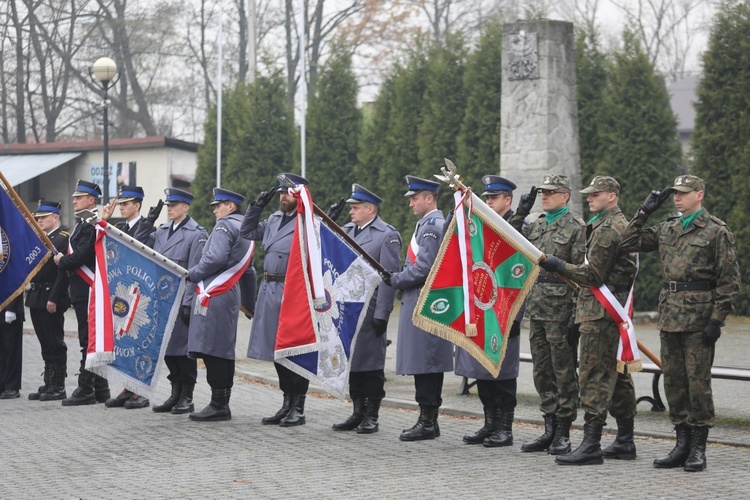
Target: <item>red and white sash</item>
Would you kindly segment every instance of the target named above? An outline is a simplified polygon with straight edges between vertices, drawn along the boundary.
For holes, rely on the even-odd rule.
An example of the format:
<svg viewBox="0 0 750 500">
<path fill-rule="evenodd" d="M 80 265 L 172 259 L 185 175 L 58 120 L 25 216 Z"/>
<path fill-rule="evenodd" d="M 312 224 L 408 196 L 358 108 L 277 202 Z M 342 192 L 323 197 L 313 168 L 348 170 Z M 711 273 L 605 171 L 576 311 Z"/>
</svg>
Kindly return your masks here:
<svg viewBox="0 0 750 500">
<path fill-rule="evenodd" d="M 251 260 L 255 245 L 253 240 L 248 248 L 247 252 L 239 262 L 219 275 L 206 287 L 202 279 L 196 286 L 197 298 L 194 313 L 205 316 L 209 307 L 211 297 L 220 295 L 232 289 L 246 270 Z"/>
<path fill-rule="evenodd" d="M 620 333 L 617 358 L 617 372 L 622 373 L 630 373 L 642 371 L 642 364 L 637 343 L 636 335 L 632 319 L 634 288 L 635 277 L 634 276 L 625 305 L 621 305 L 612 292 L 604 284 L 598 288 L 591 286 L 591 291 L 613 320 L 618 326 Z"/>
<path fill-rule="evenodd" d="M 307 266 L 313 304 L 316 309 L 326 306 L 328 302 L 326 295 L 323 277 L 321 244 L 320 237 L 319 221 L 314 215 L 314 206 L 309 189 L 305 185 L 301 184 L 288 190 L 298 201 L 298 227 L 302 229 L 301 242 L 304 247 L 304 254 L 307 258 Z"/>
<path fill-rule="evenodd" d="M 416 238 L 416 234 L 419 226 L 418 227 L 418 223 L 411 238 L 410 243 L 407 249 L 407 257 L 409 261 L 412 265 L 416 264 L 417 256 L 418 256 L 419 248 Z"/>
<path fill-rule="evenodd" d="M 90 368 L 110 363 L 115 360 L 113 323 L 111 299 L 107 277 L 107 267 L 105 247 L 106 228 L 107 222 L 99 219 L 94 225 L 96 232 L 94 247 L 95 253 L 95 268 L 93 274 L 88 267 L 83 266 L 75 271 L 89 284 L 90 290 L 88 308 L 89 313 L 87 353 L 85 367 Z M 72 253 L 72 248 L 68 251 Z"/>
<path fill-rule="evenodd" d="M 468 201 L 468 210 L 469 218 L 473 210 L 473 203 L 470 189 L 466 189 L 464 192 L 458 191 L 454 192 L 454 198 L 455 204 L 454 213 L 456 217 L 459 249 L 461 260 L 461 268 L 464 308 L 464 319 L 466 327 L 466 337 L 472 337 L 477 335 L 477 331 L 476 324 L 472 323 L 472 319 L 475 315 L 476 306 L 474 300 L 475 294 L 473 280 L 473 261 L 471 249 L 471 236 L 469 228 L 469 219 L 463 205 L 464 200 Z"/>
</svg>

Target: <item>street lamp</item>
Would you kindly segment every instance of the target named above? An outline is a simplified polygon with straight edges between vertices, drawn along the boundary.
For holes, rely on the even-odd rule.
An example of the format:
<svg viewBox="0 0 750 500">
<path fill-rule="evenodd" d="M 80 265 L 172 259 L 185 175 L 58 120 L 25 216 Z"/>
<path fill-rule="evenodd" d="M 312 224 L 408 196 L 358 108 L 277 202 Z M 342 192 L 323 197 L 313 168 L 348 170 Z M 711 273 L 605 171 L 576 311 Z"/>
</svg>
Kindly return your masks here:
<svg viewBox="0 0 750 500">
<path fill-rule="evenodd" d="M 89 74 L 92 80 L 100 82 L 102 86 L 104 94 L 104 99 L 102 104 L 103 112 L 103 184 L 103 202 L 105 206 L 109 201 L 109 162 L 108 139 L 108 108 L 111 103 L 107 97 L 108 90 L 113 87 L 117 80 L 117 66 L 111 58 L 103 57 L 95 61 L 94 65 L 89 68 Z"/>
</svg>

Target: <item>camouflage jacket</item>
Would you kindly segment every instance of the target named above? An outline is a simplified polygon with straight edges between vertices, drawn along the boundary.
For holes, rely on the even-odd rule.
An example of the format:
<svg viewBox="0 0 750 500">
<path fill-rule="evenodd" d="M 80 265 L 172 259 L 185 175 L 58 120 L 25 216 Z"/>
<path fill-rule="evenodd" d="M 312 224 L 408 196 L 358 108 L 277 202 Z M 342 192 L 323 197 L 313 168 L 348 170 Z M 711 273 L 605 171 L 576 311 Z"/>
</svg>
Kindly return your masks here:
<svg viewBox="0 0 750 500">
<path fill-rule="evenodd" d="M 629 288 L 636 272 L 636 253 L 624 253 L 620 252 L 621 237 L 627 226 L 628 222 L 619 207 L 613 207 L 591 224 L 586 226 L 587 243 L 586 248 L 587 264 L 566 264 L 563 275 L 582 286 L 578 296 L 575 319 L 576 323 L 601 319 L 610 317 L 593 293 L 590 288 L 592 286 L 597 288 L 603 284 L 609 287 L 621 304 L 625 303 Z"/>
<path fill-rule="evenodd" d="M 659 251 L 663 280 L 681 282 L 714 282 L 716 287 L 712 290 L 692 290 L 672 292 L 662 287 L 659 298 L 658 328 L 663 331 L 674 332 L 693 332 L 702 331 L 710 317 L 722 322 L 732 310 L 732 301 L 738 295 L 741 285 L 734 236 L 723 221 L 713 216 L 704 208 L 702 213 L 684 230 L 679 216 L 673 217 L 655 226 L 644 229 L 647 217 L 640 213 L 633 218 L 623 236 L 622 246 L 625 250 L 646 252 Z"/>
<path fill-rule="evenodd" d="M 544 214 L 540 215 L 531 225 L 524 227 L 524 217 L 516 214 L 510 218 L 509 223 L 517 230 L 523 233 L 529 241 L 541 251 L 548 255 L 553 255 L 566 261 L 578 264 L 583 262 L 585 249 L 583 221 L 568 212 L 552 223 L 548 225 Z M 572 317 L 575 301 L 575 292 L 554 273 L 548 273 L 542 270 L 526 301 L 527 316 L 534 320 L 567 322 Z M 544 282 L 546 278 L 554 282 Z"/>
</svg>

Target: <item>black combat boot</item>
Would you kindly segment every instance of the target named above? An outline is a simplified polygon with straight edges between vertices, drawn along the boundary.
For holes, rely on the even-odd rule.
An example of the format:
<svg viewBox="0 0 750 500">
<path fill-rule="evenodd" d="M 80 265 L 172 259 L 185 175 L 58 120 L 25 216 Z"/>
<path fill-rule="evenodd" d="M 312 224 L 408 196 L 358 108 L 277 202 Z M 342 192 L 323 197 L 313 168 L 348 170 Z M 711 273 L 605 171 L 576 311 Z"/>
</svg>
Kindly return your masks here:
<svg viewBox="0 0 750 500">
<path fill-rule="evenodd" d="M 124 409 L 138 409 L 145 408 L 150 406 L 150 400 L 140 395 L 133 393 L 132 397 L 124 403 Z"/>
<path fill-rule="evenodd" d="M 670 468 L 683 467 L 691 451 L 691 445 L 692 429 L 685 424 L 680 424 L 675 427 L 676 435 L 676 446 L 664 457 L 655 459 L 653 463 L 654 467 L 659 468 Z"/>
<path fill-rule="evenodd" d="M 570 418 L 562 418 L 555 416 L 556 421 L 554 438 L 548 448 L 548 453 L 551 455 L 563 455 L 571 452 L 571 445 L 569 437 L 569 433 L 572 422 Z"/>
<path fill-rule="evenodd" d="M 111 398 L 110 392 L 107 379 L 98 375 L 89 372 L 93 377 L 93 382 L 95 393 L 95 398 L 98 403 L 104 403 Z"/>
<path fill-rule="evenodd" d="M 110 398 L 105 401 L 105 406 L 108 408 L 124 407 L 126 402 L 132 398 L 134 394 L 133 392 L 126 389 L 124 389 L 114 398 Z"/>
<path fill-rule="evenodd" d="M 182 414 L 189 413 L 194 411 L 194 404 L 193 399 L 194 383 L 186 383 L 181 385 L 181 390 L 178 401 L 171 409 L 171 414 Z"/>
<path fill-rule="evenodd" d="M 565 455 L 560 455 L 556 457 L 555 462 L 561 465 L 594 465 L 603 464 L 603 458 L 600 444 L 603 425 L 586 423 L 584 426 L 584 437 L 582 442 L 578 448 L 573 452 Z"/>
<path fill-rule="evenodd" d="M 39 387 L 37 391 L 28 394 L 28 400 L 40 400 L 41 394 L 47 392 L 51 384 L 51 367 L 49 363 L 45 362 L 45 369 L 43 373 L 43 378 L 44 384 Z"/>
<path fill-rule="evenodd" d="M 289 413 L 291 406 L 292 395 L 284 392 L 283 397 L 283 403 L 281 408 L 272 416 L 268 417 L 264 417 L 262 420 L 262 424 L 267 425 L 278 425 L 283 418 Z"/>
<path fill-rule="evenodd" d="M 402 432 L 399 438 L 402 441 L 413 441 L 434 439 L 439 436 L 437 428 L 437 415 L 440 409 L 431 407 L 420 407 L 420 415 L 415 425 L 411 428 Z"/>
<path fill-rule="evenodd" d="M 171 394 L 162 404 L 153 406 L 152 409 L 153 412 L 161 413 L 165 413 L 170 412 L 178 402 L 180 398 L 182 391 L 182 384 L 171 382 Z"/>
<path fill-rule="evenodd" d="M 52 363 L 49 368 L 50 375 L 50 384 L 47 390 L 39 395 L 39 401 L 52 401 L 65 399 L 67 396 L 65 388 L 66 370 L 66 365 L 64 364 Z"/>
<path fill-rule="evenodd" d="M 359 425 L 356 430 L 358 434 L 369 434 L 378 432 L 379 426 L 378 420 L 379 414 L 379 410 L 381 403 L 381 399 L 376 399 L 368 398 L 363 421 Z"/>
<path fill-rule="evenodd" d="M 357 397 L 352 400 L 353 406 L 353 413 L 343 422 L 332 426 L 333 430 L 338 431 L 349 431 L 357 429 L 364 419 L 366 404 L 366 397 Z"/>
<path fill-rule="evenodd" d="M 614 442 L 609 446 L 601 451 L 604 458 L 628 460 L 634 460 L 636 457 L 636 449 L 634 441 L 634 419 L 617 419 L 618 433 Z"/>
<path fill-rule="evenodd" d="M 545 431 L 540 437 L 529 443 L 526 443 L 521 446 L 521 451 L 526 452 L 537 452 L 546 451 L 552 442 L 555 434 L 555 428 L 556 420 L 554 414 L 549 414 L 544 416 L 545 427 Z"/>
<path fill-rule="evenodd" d="M 488 447 L 501 447 L 512 446 L 513 442 L 512 427 L 514 416 L 514 411 L 504 412 L 497 408 L 494 415 L 495 427 L 495 431 L 482 442 L 483 446 Z"/>
<path fill-rule="evenodd" d="M 293 395 L 291 403 L 291 407 L 286 416 L 281 419 L 278 426 L 285 427 L 297 426 L 305 424 L 305 418 L 304 409 L 306 397 L 305 395 Z"/>
<path fill-rule="evenodd" d="M 212 389 L 212 395 L 210 404 L 204 408 L 201 412 L 196 412 L 190 413 L 189 418 L 195 421 L 224 421 L 231 420 L 231 412 L 228 404 L 229 400 L 229 389 Z"/>
<path fill-rule="evenodd" d="M 93 374 L 81 368 L 78 378 L 78 386 L 70 397 L 65 398 L 61 401 L 62 406 L 74 406 L 96 404 L 97 400 L 95 395 Z"/>
<path fill-rule="evenodd" d="M 472 435 L 465 435 L 462 439 L 464 443 L 471 444 L 482 444 L 485 439 L 487 438 L 495 431 L 497 423 L 495 419 L 495 408 L 484 406 L 484 426 L 477 431 Z"/>
<path fill-rule="evenodd" d="M 703 426 L 698 427 L 694 427 L 691 438 L 691 445 L 689 455 L 684 464 L 684 470 L 692 472 L 697 471 L 703 471 L 706 467 L 707 463 L 705 454 L 706 450 L 706 443 L 709 430 L 709 427 Z"/>
</svg>

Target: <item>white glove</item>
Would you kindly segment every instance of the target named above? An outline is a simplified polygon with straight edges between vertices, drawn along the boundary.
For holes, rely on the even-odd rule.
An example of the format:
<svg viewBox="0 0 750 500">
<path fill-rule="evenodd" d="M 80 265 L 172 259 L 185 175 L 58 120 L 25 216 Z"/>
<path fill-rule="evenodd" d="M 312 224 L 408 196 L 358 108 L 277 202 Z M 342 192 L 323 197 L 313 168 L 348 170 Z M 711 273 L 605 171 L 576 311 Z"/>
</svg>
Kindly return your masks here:
<svg viewBox="0 0 750 500">
<path fill-rule="evenodd" d="M 14 322 L 17 318 L 16 313 L 11 311 L 6 311 L 5 314 L 5 321 L 6 323 L 10 323 Z"/>
</svg>

